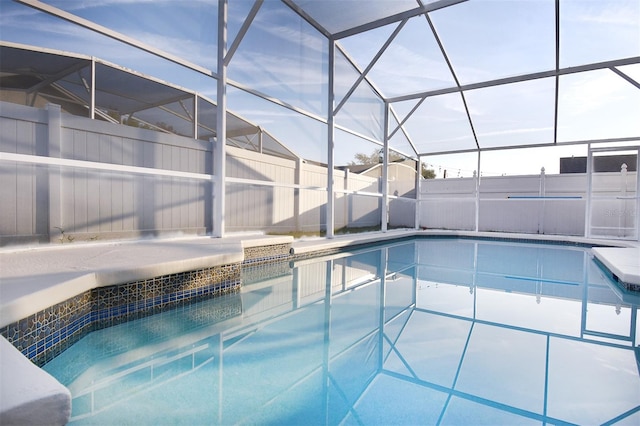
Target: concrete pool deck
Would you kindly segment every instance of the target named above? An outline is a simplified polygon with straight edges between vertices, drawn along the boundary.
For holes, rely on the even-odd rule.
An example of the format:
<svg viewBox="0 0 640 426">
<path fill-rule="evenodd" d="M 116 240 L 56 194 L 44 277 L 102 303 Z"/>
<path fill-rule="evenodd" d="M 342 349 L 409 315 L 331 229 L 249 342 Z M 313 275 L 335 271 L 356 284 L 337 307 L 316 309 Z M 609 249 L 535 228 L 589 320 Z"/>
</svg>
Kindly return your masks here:
<svg viewBox="0 0 640 426">
<path fill-rule="evenodd" d="M 94 243 L 78 243 L 37 247 L 6 247 L 0 250 L 0 327 L 10 324 L 89 289 L 213 266 L 244 262 L 244 248 L 291 243 L 291 253 L 295 255 L 309 255 L 315 252 L 325 252 L 364 244 L 381 243 L 390 240 L 415 236 L 431 236 L 548 241 L 605 246 L 592 248 L 593 253 L 619 280 L 629 284 L 640 285 L 640 244 L 636 242 L 612 240 L 597 240 L 578 237 L 478 232 L 419 230 L 395 230 L 384 233 L 343 235 L 333 239 L 313 238 L 297 240 L 284 236 L 246 235 L 233 235 L 222 238 L 199 237 Z M 70 402 L 67 389 L 16 351 L 9 351 L 4 347 L 11 344 L 0 336 L 1 353 L 0 358 L 0 424 L 37 422 L 50 412 L 70 413 Z"/>
</svg>

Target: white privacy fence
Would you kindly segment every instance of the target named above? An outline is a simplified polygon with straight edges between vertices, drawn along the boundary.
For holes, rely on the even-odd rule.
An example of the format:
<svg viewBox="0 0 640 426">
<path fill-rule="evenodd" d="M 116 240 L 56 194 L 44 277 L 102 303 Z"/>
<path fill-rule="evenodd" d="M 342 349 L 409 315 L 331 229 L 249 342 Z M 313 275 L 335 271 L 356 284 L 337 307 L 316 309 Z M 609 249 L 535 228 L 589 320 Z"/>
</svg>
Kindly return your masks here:
<svg viewBox="0 0 640 426">
<path fill-rule="evenodd" d="M 327 202 L 327 168 L 321 165 L 309 164 L 303 161 L 278 158 L 227 146 L 226 213 L 226 227 L 227 231 L 267 230 L 277 232 L 306 231 L 318 231 L 325 228 L 326 220 L 325 206 Z M 380 208 L 381 203 L 379 178 L 355 174 L 340 170 L 333 171 L 335 198 L 335 228 L 350 227 L 364 227 L 379 226 L 381 218 Z"/>
<path fill-rule="evenodd" d="M 65 242 L 174 234 L 203 234 L 211 231 L 213 213 L 213 150 L 210 142 L 63 114 L 54 106 L 42 109 L 1 102 L 0 127 L 0 243 L 33 242 Z M 417 210 L 415 195 L 415 171 L 406 165 L 391 164 L 388 175 L 388 226 L 413 227 L 417 224 L 424 228 L 572 235 L 583 235 L 625 238 L 637 238 L 637 172 L 593 173 L 590 184 L 586 174 L 495 177 L 421 180 Z M 326 229 L 327 167 L 227 146 L 224 225 L 226 231 L 299 232 L 318 232 Z M 384 198 L 382 180 L 374 169 L 369 175 L 333 170 L 335 229 L 348 228 L 380 229 Z"/>
<path fill-rule="evenodd" d="M 206 233 L 211 203 L 211 149 L 208 143 L 189 138 L 103 122 L 61 113 L 60 108 L 52 105 L 45 110 L 2 102 L 0 122 L 0 200 L 0 242 L 66 242 L 138 236 L 172 232 L 191 233 Z"/>
<path fill-rule="evenodd" d="M 277 232 L 315 232 L 326 229 L 327 177 L 327 166 L 306 163 L 302 161 L 273 157 L 254 152 L 227 146 L 226 211 L 226 228 L 229 232 L 253 230 Z M 347 170 L 333 170 L 334 190 L 334 216 L 335 228 L 379 228 L 381 223 L 382 187 L 380 177 L 352 173 Z M 409 180 L 407 171 L 398 172 L 389 186 L 392 193 L 389 205 L 389 225 L 413 227 L 415 222 L 415 170 Z"/>
<path fill-rule="evenodd" d="M 588 177 L 586 173 L 574 174 L 546 175 L 542 171 L 541 175 L 497 177 L 467 178 L 420 181 L 420 226 L 426 228 L 489 231 L 583 236 L 588 228 L 590 236 L 625 238 L 637 238 L 636 222 L 637 212 L 636 172 L 622 172 L 593 173 L 591 196 L 588 192 Z M 591 207 L 587 216 L 589 195 L 591 198 Z M 590 217 L 590 228 L 584 225 Z"/>
<path fill-rule="evenodd" d="M 178 234 L 202 234 L 210 232 L 213 218 L 219 212 L 212 212 L 213 150 L 210 142 L 64 114 L 54 105 L 41 109 L 0 102 L 0 244 L 43 241 L 65 243 L 82 240 L 96 240 Z M 327 167 L 298 160 L 286 159 L 228 146 L 226 159 L 225 216 L 226 231 L 260 231 L 269 232 L 318 231 L 326 229 Z M 382 207 L 381 182 L 379 178 L 334 170 L 335 228 L 380 228 Z M 390 207 L 391 220 L 413 227 L 415 214 L 413 197 L 403 201 L 393 195 Z M 391 189 L 402 195 L 411 192 L 415 182 L 396 179 Z"/>
</svg>

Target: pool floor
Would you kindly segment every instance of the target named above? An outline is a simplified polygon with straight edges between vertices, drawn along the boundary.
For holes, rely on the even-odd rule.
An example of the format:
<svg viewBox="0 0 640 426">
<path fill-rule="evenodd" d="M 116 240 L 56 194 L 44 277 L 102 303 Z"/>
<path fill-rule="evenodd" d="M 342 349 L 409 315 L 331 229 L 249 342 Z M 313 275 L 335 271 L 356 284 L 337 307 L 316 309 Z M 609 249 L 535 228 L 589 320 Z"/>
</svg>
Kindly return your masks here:
<svg viewBox="0 0 640 426">
<path fill-rule="evenodd" d="M 43 367 L 69 388 L 73 396 L 72 424 L 372 424 L 640 424 L 640 398 L 638 297 L 617 287 L 593 260 L 589 248 L 462 239 L 417 239 L 264 268 L 245 268 L 242 292 L 184 306 L 166 312 L 91 333 Z"/>
</svg>

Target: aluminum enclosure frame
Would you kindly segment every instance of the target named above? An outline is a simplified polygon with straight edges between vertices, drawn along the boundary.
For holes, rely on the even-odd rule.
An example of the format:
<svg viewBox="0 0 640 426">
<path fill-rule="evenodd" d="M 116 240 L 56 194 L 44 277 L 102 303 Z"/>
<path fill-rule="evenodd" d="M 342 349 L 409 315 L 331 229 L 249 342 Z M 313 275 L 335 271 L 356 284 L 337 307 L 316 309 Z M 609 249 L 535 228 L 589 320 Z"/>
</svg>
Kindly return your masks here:
<svg viewBox="0 0 640 426">
<path fill-rule="evenodd" d="M 236 38 L 229 45 L 223 28 L 218 28 L 219 33 L 217 50 L 218 68 L 215 72 L 105 27 L 37 0 L 15 0 L 15 1 L 120 41 L 215 79 L 218 87 L 218 121 L 218 130 L 226 128 L 226 87 L 234 87 L 324 124 L 328 129 L 328 168 L 333 171 L 334 133 L 337 128 L 380 146 L 384 154 L 383 163 L 388 164 L 389 141 L 397 132 L 402 131 L 413 151 L 398 153 L 417 160 L 426 155 L 474 152 L 478 153 L 478 170 L 480 170 L 480 152 L 535 147 L 558 146 L 558 116 L 559 76 L 591 71 L 608 69 L 640 90 L 640 83 L 618 68 L 625 65 L 640 64 L 640 56 L 636 56 L 570 67 L 560 68 L 560 0 L 554 0 L 555 18 L 555 69 L 466 84 L 461 84 L 444 46 L 429 15 L 432 12 L 457 5 L 469 0 L 440 0 L 425 4 L 421 0 L 417 0 L 418 7 L 334 32 L 328 30 L 295 0 L 281 0 L 284 4 L 308 23 L 327 39 L 329 44 L 329 110 L 324 118 L 227 78 L 226 70 L 234 54 L 263 4 L 263 0 L 255 1 Z M 465 93 L 472 90 L 536 80 L 545 78 L 555 78 L 553 141 L 531 144 L 485 147 L 479 142 L 472 115 L 467 104 Z M 409 18 L 423 16 L 441 52 L 455 82 L 454 86 L 400 96 L 386 97 L 368 77 L 368 73 Z M 425 99 L 454 92 L 460 94 L 476 147 L 472 149 L 458 149 L 447 151 L 421 151 L 404 126 Z M 337 124 L 335 120 L 336 115 L 362 81 L 370 85 L 385 107 L 384 134 L 382 140 L 377 140 Z M 338 43 L 341 39 L 395 23 L 399 23 L 395 31 L 388 37 L 370 63 L 363 69 L 359 68 Z M 335 49 L 340 49 L 360 75 L 356 82 L 337 106 L 332 106 L 335 101 L 333 76 Z M 389 117 L 398 117 L 393 108 L 393 103 L 408 100 L 418 100 L 417 106 L 394 128 L 390 128 Z M 333 178 L 329 172 L 327 184 L 328 199 L 327 208 L 327 237 L 333 237 Z M 217 193 L 215 211 L 224 206 L 224 191 L 225 179 L 223 166 L 216 160 L 217 168 Z M 635 141 L 640 139 L 640 134 L 631 137 L 568 141 L 561 145 Z M 223 236 L 224 222 L 222 216 L 214 221 L 215 236 Z M 382 231 L 386 230 L 387 209 L 383 208 L 381 214 Z M 226 14 L 220 14 L 218 27 L 226 27 Z M 219 144 L 216 157 L 224 158 L 224 144 Z M 228 0 L 219 0 L 219 10 L 224 11 L 228 6 Z M 384 205 L 388 205 L 389 195 L 383 192 Z"/>
</svg>

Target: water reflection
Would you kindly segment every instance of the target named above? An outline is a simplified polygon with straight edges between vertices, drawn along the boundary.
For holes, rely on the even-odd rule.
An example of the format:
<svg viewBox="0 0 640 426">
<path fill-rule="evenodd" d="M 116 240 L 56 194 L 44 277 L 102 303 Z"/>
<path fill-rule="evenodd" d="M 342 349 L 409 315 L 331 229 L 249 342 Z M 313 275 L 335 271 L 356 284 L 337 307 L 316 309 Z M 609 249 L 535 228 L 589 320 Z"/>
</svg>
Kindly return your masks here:
<svg viewBox="0 0 640 426">
<path fill-rule="evenodd" d="M 622 291 L 606 277 L 583 248 L 451 239 L 436 240 L 424 239 L 274 266 L 245 270 L 243 293 L 196 304 L 91 334 L 44 367 L 70 387 L 73 394 L 73 421 L 82 423 L 130 421 L 136 417 L 143 423 L 411 424 L 586 423 L 637 423 L 640 418 L 640 379 L 636 357 L 638 341 L 638 296 Z"/>
</svg>

